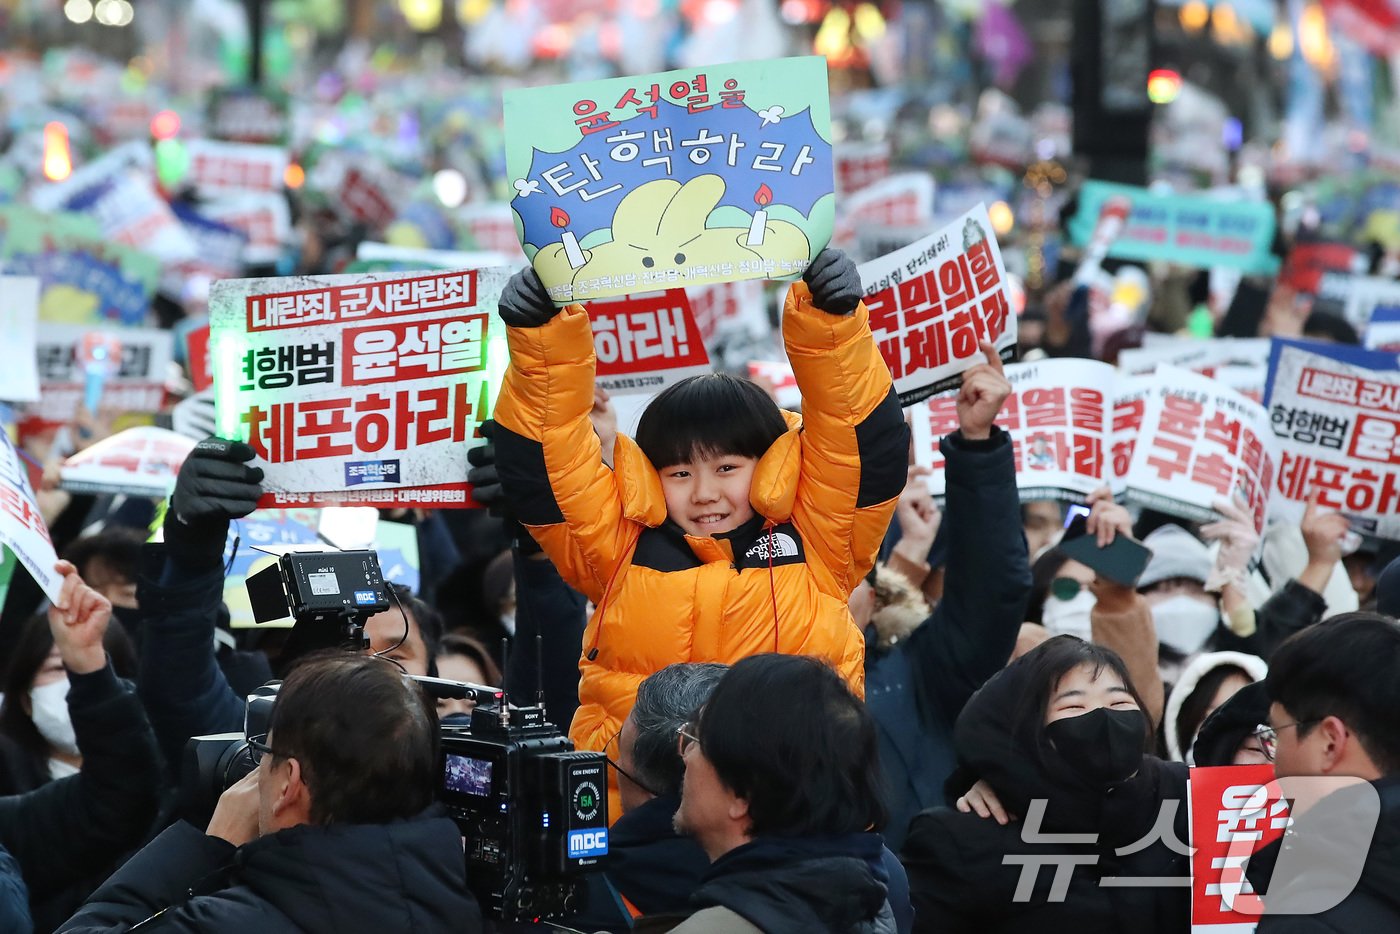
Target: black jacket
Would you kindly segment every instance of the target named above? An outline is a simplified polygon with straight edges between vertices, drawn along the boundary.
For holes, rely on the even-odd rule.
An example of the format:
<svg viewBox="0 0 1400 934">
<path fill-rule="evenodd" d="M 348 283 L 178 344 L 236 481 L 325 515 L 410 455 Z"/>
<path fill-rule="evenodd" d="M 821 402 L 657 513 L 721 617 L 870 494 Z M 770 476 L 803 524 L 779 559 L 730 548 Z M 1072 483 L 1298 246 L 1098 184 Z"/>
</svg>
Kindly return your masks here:
<svg viewBox="0 0 1400 934">
<path fill-rule="evenodd" d="M 1257 934 L 1352 934 L 1356 932 L 1400 931 L 1400 775 L 1372 783 L 1380 798 L 1380 813 L 1359 878 L 1351 892 L 1332 909 L 1313 915 L 1283 915 L 1301 899 L 1306 899 L 1338 880 L 1333 877 L 1347 861 L 1341 852 L 1329 858 L 1330 850 L 1356 849 L 1368 828 L 1348 825 L 1352 822 L 1366 823 L 1365 810 L 1355 806 L 1346 790 L 1334 793 L 1301 816 L 1285 838 L 1270 848 L 1276 851 L 1283 845 L 1308 849 L 1303 871 L 1286 884 L 1281 884 L 1277 875 L 1270 880 L 1264 900 L 1267 914 L 1257 926 Z M 1264 855 L 1264 863 L 1281 872 L 1287 859 L 1275 853 Z M 1350 878 L 1340 881 L 1339 892 L 1350 889 Z"/>
<path fill-rule="evenodd" d="M 878 729 L 880 762 L 887 782 L 890 817 L 884 833 L 891 849 L 900 850 L 910 821 L 920 811 L 945 803 L 943 785 L 956 766 L 952 727 L 968 699 L 989 678 L 1004 667 L 1013 650 L 1031 588 L 1030 565 L 1021 520 L 1010 437 L 998 427 L 986 442 L 968 442 L 958 432 L 945 438 L 939 446 L 946 460 L 947 499 L 944 510 L 948 560 L 944 596 L 930 617 L 905 640 L 886 650 L 872 646 L 866 657 L 866 702 Z"/>
<path fill-rule="evenodd" d="M 1145 756 L 1136 776 L 1106 790 L 1088 785 L 1045 742 L 1026 680 L 1024 658 L 991 679 L 969 702 L 956 726 L 960 769 L 986 780 L 1007 808 L 1024 819 L 1004 827 L 993 821 L 942 806 L 920 814 L 912 823 L 901 857 L 908 872 L 915 911 L 915 932 L 994 934 L 998 932 L 1063 931 L 1079 934 L 1176 934 L 1189 928 L 1189 886 L 1101 882 L 1108 877 L 1187 878 L 1186 766 Z M 1030 835 L 1036 833 L 1093 835 L 1094 843 L 1041 842 Z M 1050 895 L 1057 872 L 1069 873 L 1067 896 L 1058 901 Z M 1164 825 L 1170 844 L 1154 832 L 1165 801 L 1174 810 Z M 1038 827 L 1025 818 L 1036 799 L 1048 801 Z M 1035 887 L 1017 895 L 1024 875 Z M 1072 864 L 1056 869 L 1055 857 Z"/>
<path fill-rule="evenodd" d="M 305 932 L 352 934 L 398 931 L 416 934 L 476 934 L 483 929 L 479 909 L 466 887 L 465 859 L 457 826 L 434 808 L 414 819 L 379 825 L 298 826 L 264 837 L 237 849 L 180 821 L 126 863 L 61 930 L 65 932 L 123 931 L 158 912 L 164 912 L 149 928 L 154 932 L 214 932 L 274 934 Z"/>
<path fill-rule="evenodd" d="M 581 930 L 623 932 L 630 929 L 632 915 L 626 903 L 630 903 L 642 916 L 685 911 L 690 896 L 709 867 L 709 859 L 694 840 L 675 834 L 672 821 L 679 802 L 679 795 L 668 795 L 652 799 L 622 815 L 611 828 L 605 872 L 588 876 L 588 901 L 585 911 L 567 920 L 568 926 Z"/>
<path fill-rule="evenodd" d="M 138 698 L 115 676 L 110 664 L 94 674 L 69 674 L 68 706 L 83 764 L 80 774 L 52 781 L 24 794 L 0 798 L 0 846 L 13 855 L 23 873 L 36 925 L 46 930 L 66 916 L 125 853 L 140 845 L 155 821 L 161 790 L 160 764 L 154 738 Z"/>
<path fill-rule="evenodd" d="M 833 837 L 807 838 L 760 838 L 733 850 L 712 863 L 689 902 L 692 912 L 717 907 L 727 908 L 767 934 L 805 934 L 818 931 L 827 934 L 893 934 L 896 925 L 887 899 L 882 838 L 877 834 L 856 834 Z M 666 930 L 670 927 L 648 924 L 645 930 Z"/>
</svg>

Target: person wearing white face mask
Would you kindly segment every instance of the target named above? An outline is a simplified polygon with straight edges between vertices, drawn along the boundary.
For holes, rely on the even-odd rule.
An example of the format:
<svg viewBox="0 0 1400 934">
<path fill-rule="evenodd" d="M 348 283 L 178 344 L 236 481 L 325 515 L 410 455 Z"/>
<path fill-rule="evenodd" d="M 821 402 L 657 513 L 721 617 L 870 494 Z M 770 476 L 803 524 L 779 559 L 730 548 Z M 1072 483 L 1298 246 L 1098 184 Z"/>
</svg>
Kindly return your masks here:
<svg viewBox="0 0 1400 934">
<path fill-rule="evenodd" d="M 0 795 L 25 793 L 54 779 L 77 773 L 82 763 L 68 707 L 69 677 L 45 616 L 34 616 L 21 627 L 10 652 L 1 687 L 7 700 L 0 707 Z M 102 641 L 118 678 L 134 679 L 137 666 L 134 648 L 119 623 L 110 623 Z"/>
<path fill-rule="evenodd" d="M 1138 589 L 1150 608 L 1161 651 L 1161 666 L 1164 679 L 1172 682 L 1186 661 L 1205 648 L 1220 626 L 1221 616 L 1217 597 L 1204 589 L 1213 565 L 1209 548 L 1183 527 L 1169 524 L 1160 527 L 1144 538 L 1143 544 L 1152 550 L 1153 556 L 1138 582 Z"/>
<path fill-rule="evenodd" d="M 70 728 L 81 759 L 80 773 L 50 780 L 44 787 L 22 794 L 0 796 L 0 854 L 13 856 L 28 891 L 28 909 L 36 930 L 54 930 L 111 870 L 121 855 L 136 846 L 154 823 L 161 791 L 159 754 L 145 711 L 136 695 L 118 679 L 103 643 L 112 616 L 110 601 L 82 581 L 71 562 L 61 561 L 54 567 L 64 579 L 57 604 L 48 610 L 47 627 L 62 667 L 44 676 L 59 689 L 39 687 L 31 701 L 30 685 L 6 692 L 7 705 L 27 702 L 44 729 L 57 744 L 67 744 Z M 66 675 L 67 729 L 50 698 L 61 690 Z M 0 889 L 4 889 L 5 860 L 0 857 Z M 5 926 L 3 930 L 25 930 L 22 926 Z"/>
</svg>

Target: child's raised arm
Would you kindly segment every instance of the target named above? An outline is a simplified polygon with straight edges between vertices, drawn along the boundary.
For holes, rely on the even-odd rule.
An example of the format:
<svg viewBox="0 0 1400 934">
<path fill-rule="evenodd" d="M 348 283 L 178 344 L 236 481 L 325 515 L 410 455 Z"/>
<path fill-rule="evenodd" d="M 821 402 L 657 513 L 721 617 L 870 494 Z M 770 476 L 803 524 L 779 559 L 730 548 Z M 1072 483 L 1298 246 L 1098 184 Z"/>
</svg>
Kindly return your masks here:
<svg viewBox="0 0 1400 934">
<path fill-rule="evenodd" d="M 807 546 L 818 555 L 847 595 L 873 565 L 907 476 L 909 432 L 888 370 L 872 337 L 856 265 L 841 251 L 826 249 L 814 260 L 801 281 L 790 288 L 783 318 L 784 341 L 803 399 L 802 472 L 793 515 L 806 530 Z"/>
<path fill-rule="evenodd" d="M 594 405 L 595 356 L 588 314 L 579 304 L 557 309 L 533 269 L 525 269 L 514 276 L 502 294 L 499 309 L 508 329 L 510 360 L 494 414 L 499 427 L 494 437 L 500 481 L 521 522 L 546 552 L 566 581 L 598 603 L 625 548 L 621 500 L 611 471 L 603 463 L 600 444 L 588 416 Z"/>
</svg>

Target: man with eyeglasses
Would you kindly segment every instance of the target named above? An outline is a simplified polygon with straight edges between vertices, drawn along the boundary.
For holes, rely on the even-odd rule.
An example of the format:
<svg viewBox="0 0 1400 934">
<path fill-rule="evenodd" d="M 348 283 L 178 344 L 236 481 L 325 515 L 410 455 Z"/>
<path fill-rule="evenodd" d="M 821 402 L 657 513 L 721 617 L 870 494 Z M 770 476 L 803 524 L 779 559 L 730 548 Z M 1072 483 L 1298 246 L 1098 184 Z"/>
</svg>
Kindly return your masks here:
<svg viewBox="0 0 1400 934">
<path fill-rule="evenodd" d="M 108 880 L 61 930 L 67 932 L 125 931 L 146 928 L 190 932 L 350 932 L 412 931 L 418 934 L 481 932 L 481 912 L 467 887 L 460 830 L 433 799 L 440 776 L 436 719 L 419 689 L 387 660 L 337 653 L 309 659 L 287 677 L 272 707 L 267 735 L 248 738 L 258 767 L 223 794 L 205 833 L 182 821 L 167 829 Z"/>
<path fill-rule="evenodd" d="M 1400 623 L 1376 613 L 1348 613 L 1326 620 L 1286 640 L 1272 657 L 1266 683 L 1270 701 L 1269 724 L 1254 734 L 1282 780 L 1313 776 L 1332 779 L 1320 800 L 1293 803 L 1294 823 L 1281 845 L 1296 852 L 1306 850 L 1306 859 L 1292 861 L 1303 868 L 1281 881 L 1289 853 L 1278 853 L 1279 844 L 1260 857 L 1264 866 L 1279 861 L 1263 900 L 1268 913 L 1257 927 L 1258 934 L 1321 934 L 1325 932 L 1400 931 Z M 1341 902 L 1319 912 L 1319 898 L 1331 891 Z"/>
</svg>

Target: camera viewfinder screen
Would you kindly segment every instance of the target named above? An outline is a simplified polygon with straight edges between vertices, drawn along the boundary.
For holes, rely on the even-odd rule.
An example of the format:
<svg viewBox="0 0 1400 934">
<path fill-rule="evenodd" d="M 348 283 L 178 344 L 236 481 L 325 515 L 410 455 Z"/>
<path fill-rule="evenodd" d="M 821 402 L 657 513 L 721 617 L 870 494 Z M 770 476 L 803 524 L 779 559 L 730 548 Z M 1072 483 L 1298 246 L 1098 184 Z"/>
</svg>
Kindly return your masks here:
<svg viewBox="0 0 1400 934">
<path fill-rule="evenodd" d="M 480 797 L 490 797 L 493 765 L 490 760 L 452 754 L 447 754 L 446 759 L 444 785 L 447 790 Z"/>
</svg>

